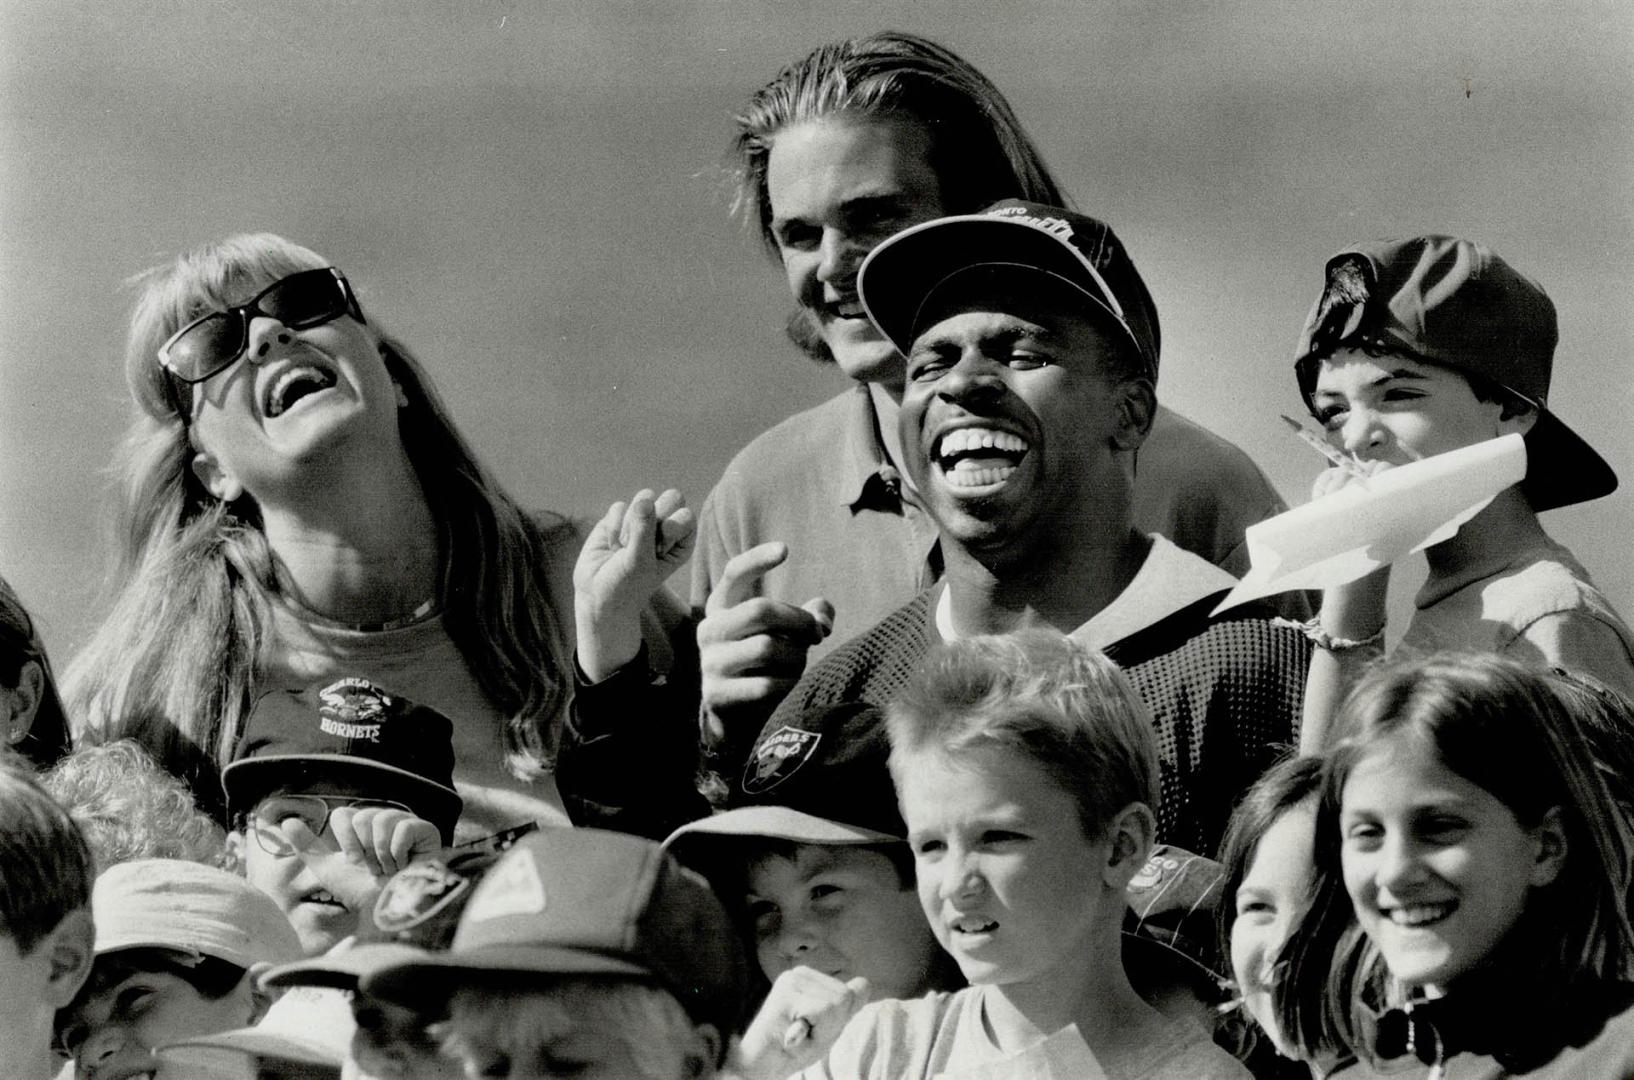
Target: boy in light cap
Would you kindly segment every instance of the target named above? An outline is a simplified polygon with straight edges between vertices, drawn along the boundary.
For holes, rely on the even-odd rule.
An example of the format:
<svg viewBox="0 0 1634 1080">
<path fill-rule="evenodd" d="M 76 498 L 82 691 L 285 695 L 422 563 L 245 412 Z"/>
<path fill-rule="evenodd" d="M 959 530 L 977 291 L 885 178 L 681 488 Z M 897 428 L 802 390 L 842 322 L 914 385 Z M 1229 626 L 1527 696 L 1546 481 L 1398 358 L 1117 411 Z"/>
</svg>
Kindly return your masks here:
<svg viewBox="0 0 1634 1080">
<path fill-rule="evenodd" d="M 92 860 L 85 839 L 67 812 L 44 791 L 21 758 L 0 759 L 0 1047 L 4 1050 L 7 1074 L 20 1080 L 46 1080 L 58 1071 L 51 1051 L 53 1018 L 57 1010 L 71 1001 L 91 971 L 94 945 L 90 906 Z"/>
<path fill-rule="evenodd" d="M 1443 235 L 1356 244 L 1327 261 L 1325 286 L 1308 318 L 1296 350 L 1295 372 L 1304 401 L 1333 447 L 1351 456 L 1352 464 L 1322 473 L 1313 487 L 1318 496 L 1392 467 L 1516 432 L 1524 436 L 1528 461 L 1524 480 L 1501 493 L 1451 538 L 1426 549 L 1429 573 L 1399 648 L 1415 651 L 1497 652 L 1530 664 L 1585 673 L 1634 695 L 1634 635 L 1571 552 L 1547 535 L 1537 517 L 1541 511 L 1603 497 L 1618 486 L 1610 465 L 1546 405 L 1557 335 L 1555 307 L 1540 286 L 1482 245 Z M 1389 568 L 1325 592 L 1320 613 L 1306 628 L 1318 647 L 1311 662 L 1302 747 L 1320 749 L 1329 718 L 1362 667 L 1382 650 Z"/>
<path fill-rule="evenodd" d="M 451 950 L 378 970 L 360 980 L 364 991 L 427 1013 L 448 1012 L 446 1048 L 460 1059 L 468 1075 L 515 1079 L 560 1075 L 678 1080 L 716 1076 L 744 1006 L 745 966 L 735 933 L 718 899 L 701 878 L 682 868 L 651 841 L 597 829 L 544 830 L 522 840 L 495 865 L 473 892 L 457 926 Z"/>
<path fill-rule="evenodd" d="M 145 859 L 118 864 L 97 877 L 92 896 L 96 958 L 88 982 L 57 1018 L 58 1046 L 74 1060 L 79 1080 L 130 1076 L 157 1068 L 151 1052 L 165 1043 L 254 1023 L 265 1010 L 269 999 L 254 987 L 254 976 L 274 964 L 298 958 L 301 944 L 293 928 L 270 899 L 235 874 L 199 864 L 170 859 Z"/>
<path fill-rule="evenodd" d="M 367 926 L 366 916 L 388 877 L 417 859 L 432 854 L 450 841 L 463 804 L 453 785 L 452 723 L 446 716 L 393 694 L 363 678 L 351 677 L 301 691 L 274 691 L 258 700 L 235 758 L 222 773 L 232 831 L 229 841 L 242 855 L 246 878 L 273 898 L 299 933 L 306 955 L 317 955 Z"/>
</svg>

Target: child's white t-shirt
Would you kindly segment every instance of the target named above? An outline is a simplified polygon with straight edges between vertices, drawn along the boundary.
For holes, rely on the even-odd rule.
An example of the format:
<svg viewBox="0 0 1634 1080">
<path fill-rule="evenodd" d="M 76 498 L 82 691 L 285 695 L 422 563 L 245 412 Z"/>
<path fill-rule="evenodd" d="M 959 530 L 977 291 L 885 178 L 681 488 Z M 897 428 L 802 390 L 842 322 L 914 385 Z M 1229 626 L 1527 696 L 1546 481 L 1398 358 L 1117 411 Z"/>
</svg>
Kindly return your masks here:
<svg viewBox="0 0 1634 1080">
<path fill-rule="evenodd" d="M 872 1003 L 852 1018 L 825 1058 L 798 1074 L 799 1080 L 933 1080 L 948 1072 L 1003 1060 L 1009 1056 L 988 1038 L 983 1018 L 986 986 L 974 986 L 952 993 L 935 993 L 915 1000 L 889 1000 Z M 1164 1018 L 1149 1051 L 1134 1067 L 1107 1068 L 1108 1080 L 1251 1080 L 1251 1074 L 1236 1059 L 1214 1045 L 1204 1032 L 1184 1023 Z"/>
<path fill-rule="evenodd" d="M 1634 696 L 1634 635 L 1567 548 L 1548 540 L 1508 552 L 1485 564 L 1464 568 L 1459 574 L 1428 579 L 1415 599 L 1416 611 L 1394 656 L 1411 656 L 1446 650 L 1503 654 L 1535 667 L 1556 667 L 1593 676 L 1626 695 Z"/>
</svg>

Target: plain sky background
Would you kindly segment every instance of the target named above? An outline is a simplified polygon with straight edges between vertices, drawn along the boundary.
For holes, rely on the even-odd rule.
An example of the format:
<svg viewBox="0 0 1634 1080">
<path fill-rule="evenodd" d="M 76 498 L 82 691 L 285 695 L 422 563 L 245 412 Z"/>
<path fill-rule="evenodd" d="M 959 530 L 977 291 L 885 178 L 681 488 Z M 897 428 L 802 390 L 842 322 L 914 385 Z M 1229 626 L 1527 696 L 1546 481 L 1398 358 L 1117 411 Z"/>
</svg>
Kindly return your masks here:
<svg viewBox="0 0 1634 1080">
<path fill-rule="evenodd" d="M 316 248 L 348 272 L 369 314 L 404 338 L 426 363 L 468 437 L 524 503 L 590 516 L 642 484 L 678 485 L 698 504 L 735 449 L 780 418 L 840 390 L 842 377 L 795 356 L 780 332 L 789 303 L 781 275 L 729 213 L 721 165 L 735 109 L 782 66 L 824 41 L 893 27 L 933 35 L 969 58 L 1004 90 L 1080 207 L 1111 222 L 1135 258 L 1159 304 L 1164 342 L 1161 399 L 1249 450 L 1291 500 L 1301 501 L 1320 463 L 1276 418 L 1299 409 L 1290 351 L 1329 254 L 1353 240 L 1442 230 L 1484 241 L 1543 284 L 1559 306 L 1561 336 L 1551 404 L 1634 485 L 1631 282 L 1634 268 L 1634 6 L 1623 0 L 1584 2 L 1284 2 L 832 3 L 459 0 L 151 0 L 0 0 L 0 568 L 37 614 L 59 667 L 90 629 L 103 562 L 104 474 L 128 415 L 119 363 L 132 274 L 226 232 L 269 228 Z M 1629 491 L 1545 517 L 1625 612 L 1634 613 Z"/>
</svg>

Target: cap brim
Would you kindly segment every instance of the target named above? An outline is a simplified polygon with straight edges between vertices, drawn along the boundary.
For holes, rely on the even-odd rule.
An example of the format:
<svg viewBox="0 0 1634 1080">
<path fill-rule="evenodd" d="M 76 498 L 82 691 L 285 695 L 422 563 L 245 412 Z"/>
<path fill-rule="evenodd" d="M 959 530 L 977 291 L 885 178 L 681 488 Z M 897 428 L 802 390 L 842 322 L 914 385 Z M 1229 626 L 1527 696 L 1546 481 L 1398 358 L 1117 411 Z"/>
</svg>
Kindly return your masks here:
<svg viewBox="0 0 1634 1080">
<path fill-rule="evenodd" d="M 1146 354 L 1118 308 L 1118 302 L 1096 271 L 1072 247 L 1036 227 L 1002 217 L 980 214 L 941 218 L 914 226 L 885 241 L 868 256 L 858 274 L 858 294 L 871 321 L 904 355 L 909 352 L 919 329 L 920 313 L 941 284 L 961 272 L 979 266 L 1012 267 L 1019 271 L 1043 272 L 1057 278 L 1083 296 L 1087 302 L 1119 326 L 1142 358 Z M 1099 296 L 1085 288 L 1085 279 L 1095 284 Z"/>
<path fill-rule="evenodd" d="M 435 953 L 409 945 L 390 942 L 357 945 L 340 952 L 327 953 L 321 956 L 271 968 L 261 976 L 261 985 L 265 987 L 283 987 L 301 985 L 321 986 L 344 990 L 353 990 L 364 977 L 389 967 L 415 962 Z"/>
<path fill-rule="evenodd" d="M 784 806 L 749 806 L 726 811 L 680 826 L 664 842 L 665 849 L 672 849 L 678 841 L 685 841 L 690 847 L 709 837 L 749 838 L 762 837 L 804 843 L 832 845 L 853 845 L 903 843 L 905 838 L 819 817 Z"/>
<path fill-rule="evenodd" d="M 345 1055 L 319 1043 L 283 1033 L 263 1031 L 257 1028 L 244 1028 L 166 1045 L 157 1051 L 161 1059 L 172 1059 L 189 1064 L 207 1066 L 212 1058 L 218 1060 L 223 1054 L 266 1058 L 339 1068 L 344 1064 Z"/>
<path fill-rule="evenodd" d="M 420 959 L 382 968 L 361 978 L 358 985 L 369 994 L 428 1013 L 438 1010 L 461 984 L 507 981 L 523 975 L 615 975 L 658 981 L 657 975 L 627 959 L 592 951 L 559 947 L 498 944 L 471 950 L 425 954 Z"/>
<path fill-rule="evenodd" d="M 355 756 L 339 754 L 314 754 L 310 755 L 273 755 L 240 759 L 229 764 L 221 773 L 230 813 L 239 813 L 250 809 L 245 804 L 255 792 L 270 790 L 280 776 L 320 767 L 328 777 L 340 778 L 351 777 L 370 785 L 381 785 L 381 797 L 403 796 L 402 800 L 435 824 L 452 826 L 463 810 L 463 800 L 456 790 L 405 769 Z"/>
<path fill-rule="evenodd" d="M 1547 408 L 1540 408 L 1536 422 L 1525 437 L 1528 457 L 1527 475 L 1520 485 L 1534 511 L 1538 512 L 1601 498 L 1614 492 L 1618 486 L 1618 479 L 1614 471 L 1599 453 Z"/>
</svg>

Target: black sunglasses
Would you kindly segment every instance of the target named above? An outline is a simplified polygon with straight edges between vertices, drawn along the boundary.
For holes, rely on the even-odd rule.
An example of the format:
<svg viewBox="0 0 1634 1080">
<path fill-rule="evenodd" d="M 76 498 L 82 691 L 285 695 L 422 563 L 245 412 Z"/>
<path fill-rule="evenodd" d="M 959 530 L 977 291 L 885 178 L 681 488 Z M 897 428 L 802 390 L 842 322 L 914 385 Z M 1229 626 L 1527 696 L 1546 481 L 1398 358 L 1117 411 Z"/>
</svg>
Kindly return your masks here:
<svg viewBox="0 0 1634 1080">
<path fill-rule="evenodd" d="M 176 386 L 178 400 L 185 400 L 185 386 L 199 383 L 226 369 L 246 353 L 251 322 L 256 316 L 272 317 L 293 331 L 323 324 L 348 313 L 362 323 L 363 317 L 354 294 L 342 272 L 333 267 L 298 272 L 280 279 L 244 304 L 205 314 L 179 329 L 157 351 L 158 360 Z"/>
</svg>

